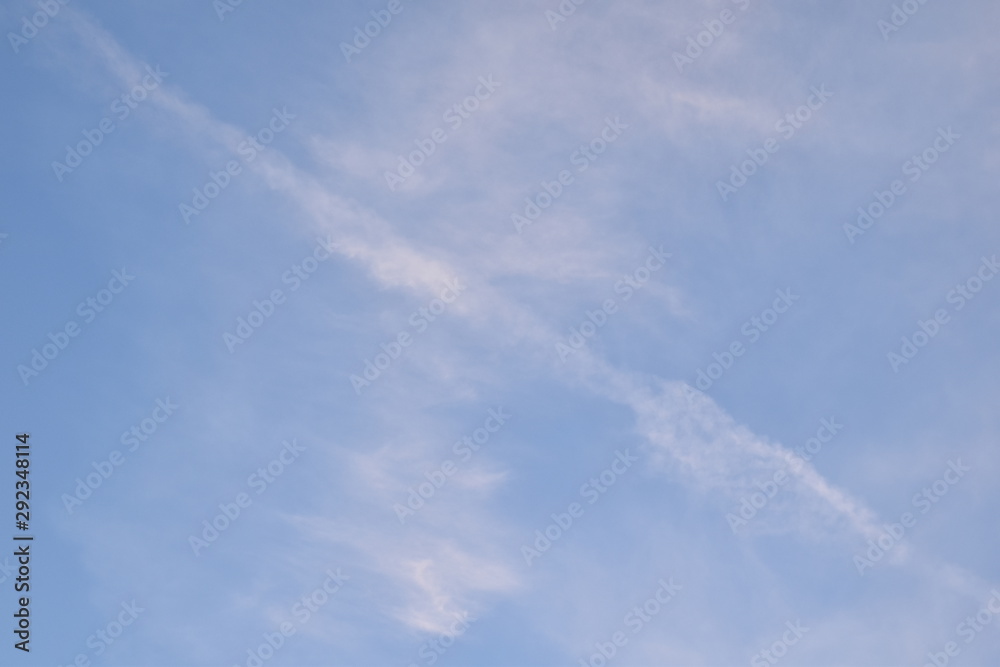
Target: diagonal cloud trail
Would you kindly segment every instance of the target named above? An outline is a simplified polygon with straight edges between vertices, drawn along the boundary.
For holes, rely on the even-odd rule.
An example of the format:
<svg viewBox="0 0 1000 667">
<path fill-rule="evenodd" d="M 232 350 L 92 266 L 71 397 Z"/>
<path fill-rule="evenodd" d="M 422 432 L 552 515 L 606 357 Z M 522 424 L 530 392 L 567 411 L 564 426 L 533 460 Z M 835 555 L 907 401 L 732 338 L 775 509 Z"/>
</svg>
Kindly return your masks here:
<svg viewBox="0 0 1000 667">
<path fill-rule="evenodd" d="M 560 337 L 545 320 L 494 285 L 482 269 L 443 249 L 420 247 L 396 233 L 388 222 L 357 202 L 330 192 L 317 178 L 301 170 L 273 146 L 248 165 L 269 187 L 298 205 L 307 217 L 310 232 L 334 235 L 337 253 L 363 267 L 380 287 L 408 290 L 421 297 L 434 296 L 444 281 L 455 277 L 469 285 L 468 295 L 454 304 L 454 311 L 479 330 L 483 338 L 506 336 L 534 344 L 530 354 L 568 384 L 585 386 L 596 395 L 629 407 L 634 412 L 637 432 L 647 441 L 652 460 L 675 466 L 682 477 L 701 488 L 736 497 L 750 488 L 749 472 L 764 472 L 786 467 L 791 451 L 752 433 L 747 427 L 738 424 L 712 398 L 700 393 L 691 394 L 684 383 L 634 375 L 614 368 L 588 349 L 581 350 L 570 365 L 558 366 L 551 351 Z M 394 536 L 376 535 L 374 529 L 351 528 L 319 518 L 296 517 L 294 521 L 305 531 L 367 551 L 373 569 L 394 580 L 406 582 L 417 599 L 396 615 L 403 623 L 427 632 L 439 632 L 476 592 L 514 590 L 520 581 L 502 557 L 432 535 L 419 536 L 402 548 L 387 548 Z M 876 514 L 863 503 L 830 483 L 808 462 L 794 473 L 803 515 L 797 527 L 807 533 L 810 522 L 843 522 L 852 539 L 871 539 L 881 532 Z M 247 133 L 214 117 L 208 109 L 188 100 L 175 85 L 165 84 L 150 93 L 150 101 L 176 120 L 172 130 L 196 141 L 206 141 L 233 151 Z M 81 11 L 71 7 L 63 12 L 84 46 L 105 64 L 109 73 L 125 86 L 141 79 L 146 65 L 127 53 L 115 39 Z M 955 585 L 970 594 L 967 574 L 957 573 Z M 441 572 L 465 572 L 456 582 L 444 582 Z M 469 573 L 475 570 L 490 572 L 495 586 Z"/>
</svg>

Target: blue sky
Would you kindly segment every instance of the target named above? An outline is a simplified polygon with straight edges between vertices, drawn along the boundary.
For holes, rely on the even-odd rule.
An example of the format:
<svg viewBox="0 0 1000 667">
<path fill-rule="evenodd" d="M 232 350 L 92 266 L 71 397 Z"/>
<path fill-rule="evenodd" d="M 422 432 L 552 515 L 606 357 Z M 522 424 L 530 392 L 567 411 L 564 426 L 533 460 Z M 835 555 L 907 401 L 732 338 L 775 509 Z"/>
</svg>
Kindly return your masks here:
<svg viewBox="0 0 1000 667">
<path fill-rule="evenodd" d="M 756 0 L 481 2 L 74 2 L 3 2 L 3 175 L 7 204 L 0 226 L 5 375 L 0 386 L 6 434 L 32 433 L 32 652 L 3 647 L 4 664 L 45 665 L 990 665 L 1000 654 L 997 547 L 997 271 L 998 8 L 993 2 L 763 2 Z M 8 564 L 0 557 L 4 615 L 16 605 Z"/>
</svg>

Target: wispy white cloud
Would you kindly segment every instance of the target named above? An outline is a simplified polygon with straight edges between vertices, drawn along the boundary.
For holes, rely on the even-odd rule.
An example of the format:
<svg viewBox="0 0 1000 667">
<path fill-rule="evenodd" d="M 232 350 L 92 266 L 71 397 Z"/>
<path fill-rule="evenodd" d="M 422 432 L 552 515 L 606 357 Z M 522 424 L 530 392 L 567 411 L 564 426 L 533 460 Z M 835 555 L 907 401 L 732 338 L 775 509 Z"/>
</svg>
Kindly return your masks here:
<svg viewBox="0 0 1000 667">
<path fill-rule="evenodd" d="M 519 348 L 520 359 L 501 352 L 499 362 L 526 367 L 630 409 L 651 469 L 708 495 L 733 499 L 751 491 L 753 481 L 786 467 L 790 450 L 742 425 L 708 395 L 688 392 L 682 382 L 624 371 L 596 352 L 584 349 L 565 367 L 551 351 L 563 334 L 544 304 L 565 293 L 573 303 L 588 303 L 648 241 L 587 214 L 594 209 L 614 213 L 631 204 L 622 194 L 600 195 L 597 184 L 629 184 L 638 172 L 620 161 L 599 162 L 577 182 L 578 197 L 555 209 L 519 237 L 509 226 L 509 216 L 540 178 L 551 178 L 577 144 L 593 136 L 605 116 L 620 112 L 647 136 L 679 149 L 691 146 L 690 131 L 753 134 L 767 130 L 786 109 L 766 96 L 717 91 L 685 79 L 668 80 L 649 62 L 666 54 L 664 46 L 607 32 L 598 17 L 582 10 L 553 42 L 545 22 L 527 12 L 509 14 L 494 30 L 472 32 L 477 55 L 473 62 L 451 61 L 440 72 L 449 85 L 418 102 L 419 90 L 396 91 L 415 102 L 406 128 L 387 138 L 343 139 L 339 133 L 301 137 L 322 168 L 313 174 L 274 147 L 248 167 L 263 184 L 297 206 L 302 216 L 289 225 L 294 233 L 333 235 L 340 256 L 366 273 L 378 289 L 393 290 L 416 303 L 435 297 L 445 282 L 456 278 L 469 287 L 448 313 L 482 350 Z M 452 396 L 483 398 L 473 379 L 505 387 L 517 382 L 443 338 L 424 349 L 396 388 L 378 386 L 394 407 L 364 404 L 361 408 L 386 425 L 378 445 L 359 448 L 330 443 L 330 461 L 348 470 L 343 488 L 318 501 L 317 511 L 282 512 L 280 517 L 298 532 L 296 543 L 342 554 L 346 568 L 371 577 L 381 613 L 419 632 L 442 633 L 465 610 L 477 615 L 499 596 L 516 597 L 534 580 L 520 568 L 514 548 L 520 535 L 491 500 L 509 478 L 509 471 L 486 455 L 405 527 L 399 526 L 389 507 L 420 473 L 438 462 L 449 418 L 421 420 L 419 396 L 436 377 L 455 383 Z M 854 494 L 831 483 L 810 463 L 794 472 L 792 486 L 757 526 L 811 538 L 837 536 L 846 547 L 881 533 L 880 516 Z M 485 71 L 496 71 L 504 86 L 485 111 L 448 145 L 449 159 L 425 166 L 408 187 L 393 195 L 385 191 L 382 170 L 392 167 L 399 147 L 424 134 L 445 105 Z M 233 151 L 248 132 L 216 118 L 208 108 L 187 99 L 179 85 L 169 81 L 151 95 L 168 130 L 209 153 Z M 144 65 L 78 8 L 65 10 L 83 45 L 122 86 L 142 76 Z M 711 2 L 673 10 L 648 3 L 604 10 L 663 34 L 666 44 L 682 43 L 685 27 L 709 9 Z M 985 582 L 954 566 L 929 567 L 927 557 L 911 558 L 903 547 L 892 557 L 922 579 L 936 576 L 962 595 L 975 595 Z M 544 167 L 529 165 L 504 140 L 528 114 L 553 131 L 523 141 L 544 141 Z M 679 286 L 664 284 L 650 289 L 665 318 L 691 318 L 690 299 Z M 393 201 L 393 206 L 368 205 L 330 185 L 340 174 Z M 410 201 L 445 211 L 403 221 L 401 213 L 378 213 Z M 234 604 L 264 606 L 272 617 L 280 608 L 260 592 L 234 595 Z M 457 188 L 456 182 L 475 195 L 460 205 L 434 199 Z M 567 49 L 566 39 L 605 38 L 601 50 Z M 536 40 L 533 48 L 512 48 L 508 38 L 520 28 Z M 378 94 L 389 90 L 393 82 L 379 79 L 372 84 Z M 673 646 L 660 655 L 678 656 L 686 651 Z M 333 500 L 349 499 L 350 513 Z"/>
</svg>

